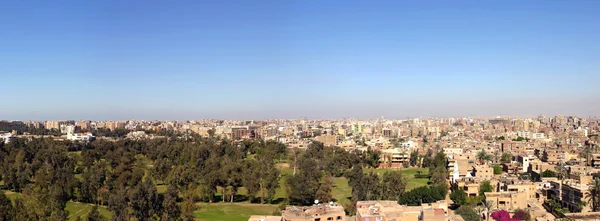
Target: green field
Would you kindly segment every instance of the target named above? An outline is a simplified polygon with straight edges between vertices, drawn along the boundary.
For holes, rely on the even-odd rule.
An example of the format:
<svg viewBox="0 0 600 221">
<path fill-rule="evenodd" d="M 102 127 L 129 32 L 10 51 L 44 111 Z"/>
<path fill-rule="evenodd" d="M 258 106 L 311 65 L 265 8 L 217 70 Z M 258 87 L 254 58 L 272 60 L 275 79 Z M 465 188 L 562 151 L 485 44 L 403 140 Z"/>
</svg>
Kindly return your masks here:
<svg viewBox="0 0 600 221">
<path fill-rule="evenodd" d="M 69 212 L 68 220 L 69 220 L 73 221 L 77 219 L 77 217 L 82 217 L 80 218 L 85 219 L 90 211 L 94 205 L 92 204 L 88 204 L 76 202 L 67 202 L 65 210 Z M 102 215 L 108 219 L 108 218 L 112 217 L 112 213 L 109 211 L 104 207 L 99 207 L 98 211 L 99 211 L 101 215 Z M 20 196 L 20 193 L 7 193 L 8 198 L 14 201 L 14 200 Z"/>
<path fill-rule="evenodd" d="M 406 191 L 408 191 L 418 187 L 424 186 L 428 185 L 429 179 L 425 178 L 414 178 L 414 175 L 418 173 L 420 170 L 421 174 L 428 174 L 429 172 L 429 168 L 405 168 L 407 169 L 402 169 L 403 175 L 403 176 L 407 178 L 407 182 Z M 365 169 L 365 172 L 369 172 L 373 171 L 379 174 L 380 176 L 387 171 L 396 171 L 399 169 L 388 169 L 378 168 L 376 169 Z"/>
<path fill-rule="evenodd" d="M 195 218 L 205 221 L 247 221 L 251 215 L 272 215 L 277 209 L 276 205 L 255 204 L 239 203 L 225 203 L 207 204 L 203 203 L 201 204 L 197 204 L 200 208 L 195 213 Z"/>
<path fill-rule="evenodd" d="M 90 211 L 94 205 L 93 204 L 89 204 L 74 202 L 68 202 L 66 206 L 66 210 L 70 213 L 68 219 L 71 220 L 76 220 L 79 215 L 82 219 L 85 219 Z M 103 216 L 107 218 L 110 218 L 113 214 L 104 207 L 99 207 L 98 212 Z"/>
</svg>

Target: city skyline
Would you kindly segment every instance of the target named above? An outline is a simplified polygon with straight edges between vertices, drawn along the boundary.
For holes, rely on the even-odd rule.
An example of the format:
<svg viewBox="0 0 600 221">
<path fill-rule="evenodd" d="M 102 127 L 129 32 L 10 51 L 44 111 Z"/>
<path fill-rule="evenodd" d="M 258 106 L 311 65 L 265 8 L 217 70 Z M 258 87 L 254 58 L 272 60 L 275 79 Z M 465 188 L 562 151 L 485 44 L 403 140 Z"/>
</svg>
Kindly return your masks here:
<svg viewBox="0 0 600 221">
<path fill-rule="evenodd" d="M 486 3 L 472 1 L 415 3 L 411 2 L 383 2 L 367 3 L 354 1 L 252 2 L 194 2 L 173 4 L 164 2 L 72 1 L 63 4 L 6 2 L 0 10 L 0 20 L 12 22 L 0 23 L 0 28 L 9 31 L 0 36 L 0 84 L 5 91 L 0 120 L 30 120 L 87 119 L 93 120 L 162 119 L 182 120 L 204 119 L 351 118 L 376 118 L 500 116 L 573 115 L 586 117 L 600 114 L 599 60 L 600 56 L 600 14 L 595 12 L 600 3 L 592 1 L 567 2 L 545 1 Z"/>
</svg>

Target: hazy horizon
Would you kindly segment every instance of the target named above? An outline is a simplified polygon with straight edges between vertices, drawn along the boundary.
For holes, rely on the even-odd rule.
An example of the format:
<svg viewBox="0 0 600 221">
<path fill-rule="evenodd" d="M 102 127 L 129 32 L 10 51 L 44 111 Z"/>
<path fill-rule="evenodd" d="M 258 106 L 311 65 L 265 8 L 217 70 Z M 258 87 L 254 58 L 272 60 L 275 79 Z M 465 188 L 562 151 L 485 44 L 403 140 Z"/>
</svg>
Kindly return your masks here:
<svg viewBox="0 0 600 221">
<path fill-rule="evenodd" d="M 5 2 L 0 9 L 0 29 L 5 30 L 0 37 L 0 86 L 4 89 L 0 120 L 47 120 L 70 119 L 102 120 L 153 119 L 189 120 L 208 119 L 276 119 L 305 117 L 310 119 L 440 117 L 571 115 L 583 117 L 600 116 L 600 12 L 600 1 L 504 1 L 500 2 L 456 1 L 403 2 L 391 1 L 368 2 L 358 1 L 243 2 L 235 1 L 91 1 L 40 2 L 30 3 L 20 1 Z"/>
</svg>

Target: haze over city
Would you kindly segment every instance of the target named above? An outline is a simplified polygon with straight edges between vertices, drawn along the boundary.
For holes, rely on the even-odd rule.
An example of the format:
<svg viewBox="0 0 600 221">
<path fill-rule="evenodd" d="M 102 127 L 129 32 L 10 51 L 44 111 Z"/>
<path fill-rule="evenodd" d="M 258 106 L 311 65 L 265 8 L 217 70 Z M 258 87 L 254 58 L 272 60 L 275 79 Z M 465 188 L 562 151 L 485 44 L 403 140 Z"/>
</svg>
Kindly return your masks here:
<svg viewBox="0 0 600 221">
<path fill-rule="evenodd" d="M 598 1 L 513 1 L 491 2 L 465 1 L 454 2 L 440 1 L 418 2 L 390 1 L 367 2 L 353 1 L 213 1 L 194 1 L 171 3 L 160 1 L 92 1 L 38 2 L 8 1 L 0 6 L 0 75 L 4 96 L 0 115 L 2 119 L 37 120 L 71 119 L 112 120 L 139 119 L 204 119 L 342 118 L 349 117 L 365 118 L 388 117 L 514 116 L 559 115 L 597 116 L 600 108 L 598 83 L 600 79 L 600 17 Z"/>
</svg>

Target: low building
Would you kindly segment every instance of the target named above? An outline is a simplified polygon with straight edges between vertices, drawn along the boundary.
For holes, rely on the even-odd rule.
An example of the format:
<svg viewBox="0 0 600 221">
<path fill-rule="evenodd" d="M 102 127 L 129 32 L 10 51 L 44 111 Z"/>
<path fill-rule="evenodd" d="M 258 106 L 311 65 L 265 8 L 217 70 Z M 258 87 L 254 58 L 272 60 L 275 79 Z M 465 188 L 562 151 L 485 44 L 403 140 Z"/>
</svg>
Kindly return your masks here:
<svg viewBox="0 0 600 221">
<path fill-rule="evenodd" d="M 0 132 L 0 141 L 3 141 L 5 143 L 9 143 L 12 138 L 14 138 L 14 135 L 12 133 L 6 132 Z"/>
<path fill-rule="evenodd" d="M 513 211 L 520 208 L 527 208 L 527 192 L 484 192 L 486 202 L 491 200 L 495 206 L 496 205 L 498 209 L 501 209 L 509 211 Z"/>
<path fill-rule="evenodd" d="M 328 204 L 320 204 L 307 207 L 303 207 L 289 206 L 284 210 L 282 212 L 282 216 L 284 221 L 342 221 L 346 220 L 346 216 L 343 207 L 339 205 L 334 203 Z"/>
<path fill-rule="evenodd" d="M 405 163 L 409 163 L 410 159 L 410 154 L 405 151 L 395 148 L 391 148 L 393 149 L 385 149 L 381 151 L 382 155 L 380 158 L 380 162 L 381 162 L 383 167 L 394 168 L 401 168 L 404 162 Z"/>
<path fill-rule="evenodd" d="M 67 135 L 67 139 L 73 141 L 91 141 L 95 139 L 95 136 L 92 135 L 92 133 L 70 133 L 68 134 Z"/>
<path fill-rule="evenodd" d="M 283 220 L 282 216 L 267 216 L 257 215 L 253 215 L 247 220 L 250 221 L 281 221 Z"/>
<path fill-rule="evenodd" d="M 412 206 L 400 205 L 395 201 L 358 201 L 356 207 L 356 220 L 359 221 L 414 221 L 442 221 L 447 219 L 447 213 L 448 215 L 447 206 L 448 208 L 447 202 L 442 200 L 435 203 L 428 204 L 424 204 L 420 206 Z"/>
</svg>

